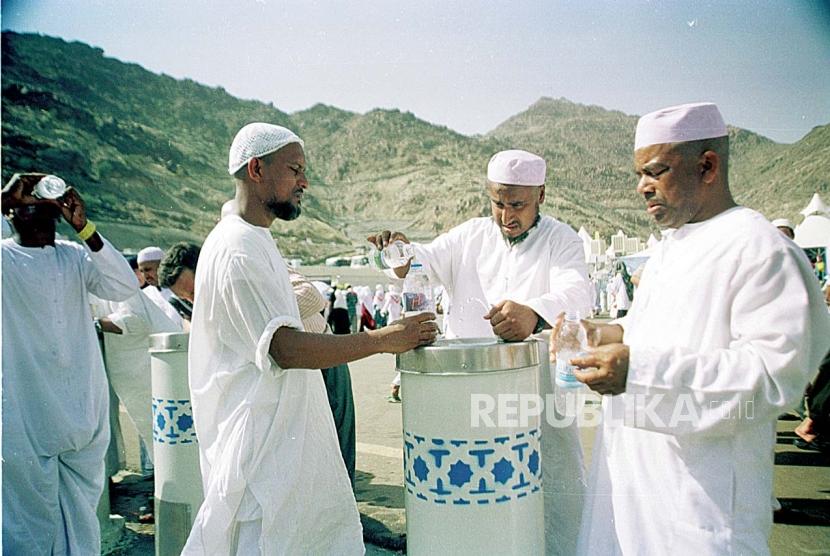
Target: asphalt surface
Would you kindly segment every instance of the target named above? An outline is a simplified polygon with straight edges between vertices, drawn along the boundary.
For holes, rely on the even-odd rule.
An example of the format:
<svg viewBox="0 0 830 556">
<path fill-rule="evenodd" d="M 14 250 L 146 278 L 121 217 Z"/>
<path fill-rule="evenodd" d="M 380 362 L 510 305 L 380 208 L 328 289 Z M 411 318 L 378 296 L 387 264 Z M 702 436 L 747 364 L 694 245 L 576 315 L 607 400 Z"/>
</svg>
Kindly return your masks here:
<svg viewBox="0 0 830 556">
<path fill-rule="evenodd" d="M 357 423 L 357 467 L 355 491 L 363 525 L 368 554 L 387 554 L 406 550 L 406 523 L 404 507 L 401 404 L 387 402 L 391 382 L 395 374 L 395 358 L 391 355 L 377 355 L 350 365 L 355 399 Z M 770 543 L 772 554 L 782 556 L 796 554 L 830 554 L 830 456 L 798 449 L 792 445 L 797 419 L 779 419 L 775 464 L 775 494 L 784 508 L 776 514 Z M 153 554 L 153 525 L 139 522 L 140 513 L 146 512 L 153 489 L 151 479 L 143 479 L 135 473 L 121 472 L 112 488 L 112 511 L 124 517 L 126 528 L 124 534 L 107 549 L 106 554 L 130 556 L 148 556 Z M 594 428 L 580 430 L 587 463 L 590 459 Z"/>
<path fill-rule="evenodd" d="M 358 442 L 356 496 L 363 519 L 365 537 L 375 545 L 396 550 L 405 550 L 406 526 L 404 507 L 401 404 L 388 403 L 389 385 L 395 374 L 395 358 L 391 355 L 378 355 L 350 365 L 357 416 L 357 438 Z M 830 455 L 801 450 L 792 445 L 797 419 L 779 419 L 778 424 L 775 470 L 774 494 L 782 504 L 782 511 L 776 513 L 770 543 L 772 554 L 784 556 L 795 554 L 830 554 Z M 580 429 L 587 465 L 590 459 L 595 428 Z M 406 404 L 406 392 L 401 393 Z"/>
</svg>

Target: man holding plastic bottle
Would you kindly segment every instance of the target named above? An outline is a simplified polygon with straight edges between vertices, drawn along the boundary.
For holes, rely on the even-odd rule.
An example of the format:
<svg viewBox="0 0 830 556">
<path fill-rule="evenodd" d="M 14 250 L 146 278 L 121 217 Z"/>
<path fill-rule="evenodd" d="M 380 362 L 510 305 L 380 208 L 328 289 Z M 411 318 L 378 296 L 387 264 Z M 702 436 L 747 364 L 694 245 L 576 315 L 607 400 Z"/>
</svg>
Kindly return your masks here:
<svg viewBox="0 0 830 556">
<path fill-rule="evenodd" d="M 94 224 L 88 219 L 81 195 L 57 177 L 40 174 L 15 174 L 2 192 L 2 210 L 12 221 L 17 235 L 2 242 L 2 312 L 3 466 L 2 489 L 3 513 L 2 541 L 4 554 L 100 554 L 100 527 L 95 511 L 106 483 L 104 458 L 110 439 L 108 386 L 92 316 L 89 295 L 120 302 L 140 291 L 136 277 L 123 256 L 97 232 Z M 56 224 L 61 216 L 76 232 L 82 244 L 56 239 Z M 43 189 L 44 181 L 55 187 Z"/>
<path fill-rule="evenodd" d="M 359 515 L 344 461 L 340 452 L 332 414 L 320 370 L 382 352 L 398 353 L 433 342 L 437 332 L 432 315 L 418 315 L 379 330 L 347 335 L 318 334 L 306 331 L 284 259 L 280 254 L 269 229 L 275 219 L 292 220 L 300 214 L 304 192 L 309 186 L 302 140 L 287 128 L 265 123 L 251 123 L 239 130 L 230 147 L 228 169 L 235 182 L 235 203 L 204 241 L 195 275 L 195 292 L 188 364 L 195 424 L 198 435 L 205 497 L 182 554 L 362 554 L 364 549 Z"/>
<path fill-rule="evenodd" d="M 487 189 L 493 217 L 475 218 L 463 223 L 425 244 L 413 243 L 414 258 L 423 268 L 432 283 L 444 286 L 450 309 L 445 316 L 446 337 L 498 337 L 508 341 L 521 341 L 544 330 L 560 313 L 570 310 L 588 311 L 593 304 L 593 287 L 588 277 L 582 242 L 569 226 L 539 212 L 545 197 L 546 163 L 541 157 L 522 150 L 509 150 L 496 153 L 487 164 Z M 570 554 L 574 553 L 583 504 L 583 468 L 582 453 L 575 423 L 560 419 L 554 424 L 542 419 L 542 457 L 545 510 L 546 553 L 551 554 Z M 396 241 L 409 242 L 401 232 L 384 231 L 366 238 L 379 250 Z M 546 363 L 541 376 L 542 395 L 554 392 Z M 399 278 L 404 278 L 411 268 L 409 263 L 393 270 Z"/>
<path fill-rule="evenodd" d="M 809 263 L 799 249 L 756 211 L 735 204 L 728 186 L 729 133 L 715 104 L 699 103 L 666 108 L 641 117 L 637 125 L 634 156 L 638 193 L 643 197 L 648 213 L 665 231 L 643 271 L 642 282 L 628 314 L 616 324 L 599 325 L 600 345 L 570 362 L 583 370 L 576 377 L 603 395 L 603 424 L 597 436 L 578 554 L 769 554 L 768 539 L 772 522 L 773 458 L 776 416 L 793 406 L 830 344 L 830 322 Z"/>
</svg>

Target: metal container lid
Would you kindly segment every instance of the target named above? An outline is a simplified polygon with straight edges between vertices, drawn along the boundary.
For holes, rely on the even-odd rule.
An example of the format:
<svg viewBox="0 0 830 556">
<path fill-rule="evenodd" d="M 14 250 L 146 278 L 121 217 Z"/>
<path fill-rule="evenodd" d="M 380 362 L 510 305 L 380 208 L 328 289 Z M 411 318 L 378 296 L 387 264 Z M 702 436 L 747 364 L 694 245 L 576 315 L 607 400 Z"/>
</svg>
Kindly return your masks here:
<svg viewBox="0 0 830 556">
<path fill-rule="evenodd" d="M 156 352 L 187 351 L 189 343 L 189 333 L 184 333 L 177 332 L 173 333 L 159 333 L 150 335 L 150 343 L 149 352 Z"/>
<path fill-rule="evenodd" d="M 397 355 L 396 364 L 398 370 L 405 373 L 444 375 L 463 375 L 510 371 L 539 365 L 539 349 L 537 340 L 528 340 L 521 342 L 505 342 L 492 338 L 441 339 L 429 346 L 422 347 Z"/>
</svg>

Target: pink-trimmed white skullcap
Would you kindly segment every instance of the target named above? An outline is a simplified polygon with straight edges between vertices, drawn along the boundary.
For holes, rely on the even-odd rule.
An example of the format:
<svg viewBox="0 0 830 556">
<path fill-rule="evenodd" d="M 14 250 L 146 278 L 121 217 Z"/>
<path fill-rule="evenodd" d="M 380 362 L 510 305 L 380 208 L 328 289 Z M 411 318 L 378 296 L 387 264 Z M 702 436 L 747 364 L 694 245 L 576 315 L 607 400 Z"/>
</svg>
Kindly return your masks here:
<svg viewBox="0 0 830 556">
<path fill-rule="evenodd" d="M 274 152 L 291 143 L 298 143 L 304 147 L 303 141 L 292 131 L 284 127 L 266 123 L 257 122 L 248 124 L 239 130 L 234 139 L 230 148 L 228 168 L 229 174 L 233 175 L 253 158 L 259 158 Z"/>
<path fill-rule="evenodd" d="M 164 256 L 164 251 L 158 247 L 152 246 L 140 250 L 137 256 L 137 263 L 140 264 L 151 261 L 160 261 Z"/>
<path fill-rule="evenodd" d="M 496 153 L 488 162 L 487 179 L 491 182 L 508 185 L 535 186 L 545 185 L 546 163 L 541 157 L 523 150 L 507 150 Z"/>
<path fill-rule="evenodd" d="M 714 103 L 692 103 L 660 109 L 643 116 L 638 121 L 635 138 L 635 150 L 658 144 L 684 142 L 726 136 L 728 132 L 722 116 Z"/>
</svg>

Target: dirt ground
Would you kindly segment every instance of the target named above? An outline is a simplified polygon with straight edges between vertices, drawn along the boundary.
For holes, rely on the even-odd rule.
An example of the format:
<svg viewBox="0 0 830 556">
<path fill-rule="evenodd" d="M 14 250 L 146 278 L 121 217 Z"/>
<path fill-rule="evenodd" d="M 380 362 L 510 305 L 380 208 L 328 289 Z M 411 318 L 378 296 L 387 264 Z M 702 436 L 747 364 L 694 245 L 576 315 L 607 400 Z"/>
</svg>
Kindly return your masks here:
<svg viewBox="0 0 830 556">
<path fill-rule="evenodd" d="M 139 474 L 126 471 L 121 471 L 114 479 L 110 487 L 111 513 L 122 515 L 125 519 L 125 530 L 118 544 L 104 554 L 111 556 L 150 556 L 155 553 L 154 540 L 154 523 L 143 523 L 138 519 L 145 514 L 153 514 L 153 495 L 154 485 L 152 476 L 143 477 Z"/>
</svg>

